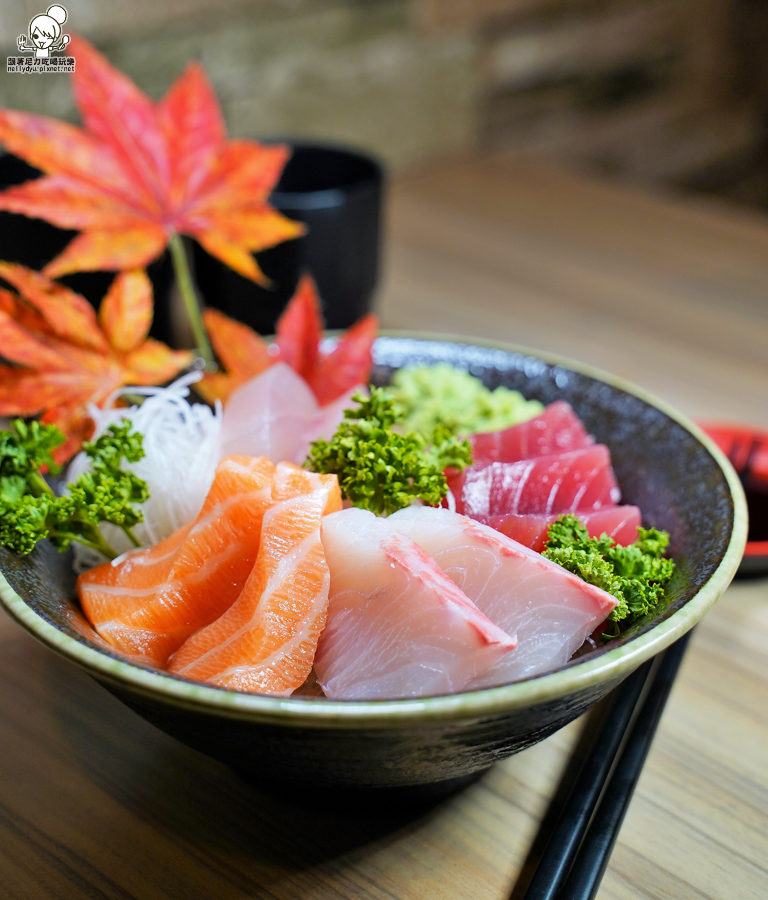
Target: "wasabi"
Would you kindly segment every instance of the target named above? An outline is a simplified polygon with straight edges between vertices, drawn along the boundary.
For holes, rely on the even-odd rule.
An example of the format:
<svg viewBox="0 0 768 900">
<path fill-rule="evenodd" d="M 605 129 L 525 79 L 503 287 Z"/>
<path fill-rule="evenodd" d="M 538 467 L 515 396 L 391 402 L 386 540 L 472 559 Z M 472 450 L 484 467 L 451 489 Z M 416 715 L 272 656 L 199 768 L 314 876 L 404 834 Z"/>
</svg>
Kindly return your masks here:
<svg viewBox="0 0 768 900">
<path fill-rule="evenodd" d="M 421 434 L 429 441 L 438 425 L 446 426 L 453 434 L 465 436 L 476 433 L 500 430 L 523 422 L 540 414 L 543 410 L 542 404 L 534 400 L 527 400 L 518 392 L 501 386 L 492 391 L 485 387 L 481 380 L 448 364 L 407 367 L 396 372 L 389 390 L 404 421 L 404 426 Z"/>
</svg>

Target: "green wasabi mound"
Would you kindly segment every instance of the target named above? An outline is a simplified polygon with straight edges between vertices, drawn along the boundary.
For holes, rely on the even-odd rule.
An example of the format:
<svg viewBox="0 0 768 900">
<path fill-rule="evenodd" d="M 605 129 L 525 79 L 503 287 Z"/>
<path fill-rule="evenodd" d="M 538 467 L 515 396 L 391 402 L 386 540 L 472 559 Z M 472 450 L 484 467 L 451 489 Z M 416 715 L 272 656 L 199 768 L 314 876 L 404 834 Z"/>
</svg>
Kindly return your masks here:
<svg viewBox="0 0 768 900">
<path fill-rule="evenodd" d="M 542 404 L 534 400 L 527 400 L 518 392 L 501 386 L 492 391 L 485 387 L 480 379 L 446 363 L 430 366 L 424 365 L 403 368 L 395 373 L 389 392 L 403 421 L 404 427 L 422 434 L 428 441 L 438 425 L 446 426 L 455 435 L 463 435 L 500 430 L 523 422 L 540 414 L 543 410 Z"/>
</svg>

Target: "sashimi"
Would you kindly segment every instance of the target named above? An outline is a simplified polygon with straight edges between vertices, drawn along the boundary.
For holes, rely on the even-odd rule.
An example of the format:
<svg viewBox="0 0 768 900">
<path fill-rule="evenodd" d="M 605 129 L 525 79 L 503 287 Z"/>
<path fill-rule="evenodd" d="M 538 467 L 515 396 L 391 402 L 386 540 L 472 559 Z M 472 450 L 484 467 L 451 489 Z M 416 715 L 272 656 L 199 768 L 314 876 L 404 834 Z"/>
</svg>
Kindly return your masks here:
<svg viewBox="0 0 768 900">
<path fill-rule="evenodd" d="M 272 501 L 272 481 L 275 469 L 269 459 L 233 456 L 219 462 L 212 486 L 197 519 L 153 547 L 130 554 L 119 564 L 106 563 L 79 576 L 78 592 L 84 612 L 98 633 L 111 644 L 139 661 L 158 667 L 164 666 L 172 653 L 194 632 L 218 618 L 237 598 L 253 566 L 258 551 L 263 516 Z"/>
<path fill-rule="evenodd" d="M 467 688 L 488 687 L 543 673 L 565 663 L 617 604 L 617 600 L 605 591 L 586 582 L 532 550 L 480 523 L 447 510 L 427 507 L 408 507 L 388 517 L 388 524 L 415 541 L 488 618 L 507 633 L 517 635 L 518 647 L 490 669 L 474 678 Z"/>
<path fill-rule="evenodd" d="M 221 617 L 189 638 L 171 659 L 168 669 L 176 674 L 235 690 L 287 696 L 304 683 L 312 667 L 319 636 L 325 625 L 328 605 L 329 572 L 320 538 L 321 516 L 341 509 L 341 498 L 336 476 L 314 474 L 287 463 L 277 465 L 272 494 L 273 504 L 264 516 L 260 549 L 252 572 L 238 598 Z"/>
<path fill-rule="evenodd" d="M 450 477 L 448 481 L 456 504 L 456 511 L 473 517 L 509 514 L 557 515 L 577 511 L 593 511 L 604 507 L 618 504 L 621 495 L 611 465 L 608 447 L 599 444 L 572 452 L 523 460 L 512 463 L 497 462 L 480 469 L 470 469 Z"/>
<path fill-rule="evenodd" d="M 344 410 L 354 408 L 356 404 L 352 401 L 352 397 L 358 393 L 368 396 L 368 390 L 365 385 L 360 384 L 352 387 L 335 400 L 324 406 L 319 407 L 310 422 L 306 433 L 308 440 L 313 441 L 318 439 L 331 440 L 338 426 L 344 417 Z"/>
<path fill-rule="evenodd" d="M 637 540 L 637 529 L 641 524 L 641 510 L 635 506 L 611 506 L 602 508 L 594 512 L 575 512 L 576 516 L 586 527 L 590 537 L 599 537 L 605 533 L 618 544 L 626 546 Z M 544 548 L 549 526 L 558 519 L 558 515 L 523 515 L 507 514 L 476 517 L 479 521 L 532 549 L 541 552 Z"/>
<path fill-rule="evenodd" d="M 243 454 L 268 457 L 274 462 L 285 460 L 301 463 L 309 444 L 304 435 L 308 422 L 316 415 L 317 407 L 313 394 L 303 378 L 286 363 L 278 362 L 261 374 L 249 380 L 233 391 L 224 410 L 222 430 L 222 455 Z"/>
<path fill-rule="evenodd" d="M 246 382 L 233 391 L 223 413 L 222 436 L 222 455 L 239 454 L 264 455 L 276 463 L 284 460 L 300 464 L 306 459 L 311 442 L 321 437 L 330 437 L 343 418 L 343 410 L 349 406 L 349 399 L 354 390 L 324 407 L 319 406 L 312 391 L 305 380 L 284 362 L 277 362 L 264 372 Z"/>
<path fill-rule="evenodd" d="M 500 431 L 474 434 L 469 437 L 475 467 L 479 468 L 493 462 L 512 462 L 582 449 L 594 443 L 594 439 L 589 435 L 569 404 L 563 401 L 556 401 L 548 406 L 542 414 L 525 422 Z"/>
<path fill-rule="evenodd" d="M 416 543 L 396 531 L 392 522 L 358 508 L 351 508 L 325 518 L 320 529 L 331 573 L 330 601 L 327 626 L 320 639 L 314 666 L 318 679 L 330 699 L 385 699 L 430 696 L 460 691 L 507 655 L 514 655 L 515 640 L 487 619 Z"/>
</svg>

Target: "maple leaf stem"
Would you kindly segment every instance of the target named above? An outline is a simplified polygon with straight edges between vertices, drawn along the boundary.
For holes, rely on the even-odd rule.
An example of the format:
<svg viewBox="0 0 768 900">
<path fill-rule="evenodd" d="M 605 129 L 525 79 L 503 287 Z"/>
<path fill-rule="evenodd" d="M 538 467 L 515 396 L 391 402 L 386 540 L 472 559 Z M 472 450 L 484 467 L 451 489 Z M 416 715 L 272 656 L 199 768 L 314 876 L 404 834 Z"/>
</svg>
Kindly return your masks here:
<svg viewBox="0 0 768 900">
<path fill-rule="evenodd" d="M 185 247 L 181 236 L 177 234 L 170 238 L 169 244 L 174 270 L 181 295 L 197 347 L 198 352 L 205 362 L 206 369 L 210 371 L 215 370 L 215 366 L 212 348 L 205 328 L 193 282 Z"/>
</svg>

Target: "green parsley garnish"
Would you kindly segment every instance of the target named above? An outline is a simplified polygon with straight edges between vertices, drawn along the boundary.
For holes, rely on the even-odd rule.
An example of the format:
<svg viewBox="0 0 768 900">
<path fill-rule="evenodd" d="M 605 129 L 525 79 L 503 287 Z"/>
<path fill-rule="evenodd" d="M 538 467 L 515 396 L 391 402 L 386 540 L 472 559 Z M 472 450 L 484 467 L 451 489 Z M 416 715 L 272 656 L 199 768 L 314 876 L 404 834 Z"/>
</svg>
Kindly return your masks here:
<svg viewBox="0 0 768 900">
<path fill-rule="evenodd" d="M 618 621 L 625 627 L 652 610 L 662 598 L 675 567 L 674 560 L 662 557 L 669 543 L 669 535 L 666 531 L 638 528 L 638 540 L 626 547 L 618 545 L 605 534 L 598 538 L 590 538 L 584 525 L 573 515 L 564 515 L 550 526 L 543 555 L 590 583 L 604 589 L 619 601 L 607 619 L 611 624 L 603 637 L 616 637 L 619 632 Z"/>
<path fill-rule="evenodd" d="M 130 528 L 142 520 L 142 512 L 135 505 L 146 501 L 149 495 L 146 483 L 131 472 L 121 469 L 122 459 L 135 463 L 144 456 L 141 433 L 130 433 L 131 423 L 127 421 L 122 425 L 111 425 L 97 440 L 83 444 L 84 451 L 91 459 L 91 468 L 68 486 L 66 495 L 57 497 L 39 470 L 44 466 L 55 476 L 59 470 L 50 454 L 67 439 L 56 426 L 33 422 L 29 424 L 20 419 L 13 422 L 11 430 L 0 432 L 0 543 L 20 554 L 28 554 L 39 540 L 47 538 L 63 552 L 75 541 L 99 551 L 109 558 L 115 558 L 118 553 L 105 540 L 98 527 L 102 521 L 121 527 L 135 546 L 140 546 Z"/>
<path fill-rule="evenodd" d="M 355 505 L 381 515 L 388 515 L 418 499 L 429 505 L 438 505 L 449 489 L 442 470 L 449 467 L 460 470 L 471 463 L 471 448 L 466 440 L 457 438 L 445 427 L 435 429 L 430 444 L 422 435 L 412 432 L 401 433 L 397 428 L 400 418 L 394 410 L 394 402 L 385 389 L 372 388 L 370 398 L 358 393 L 352 399 L 360 408 L 345 410 L 343 421 L 330 441 L 318 440 L 312 444 L 305 466 L 316 472 L 337 475 L 343 496 Z"/>
</svg>

